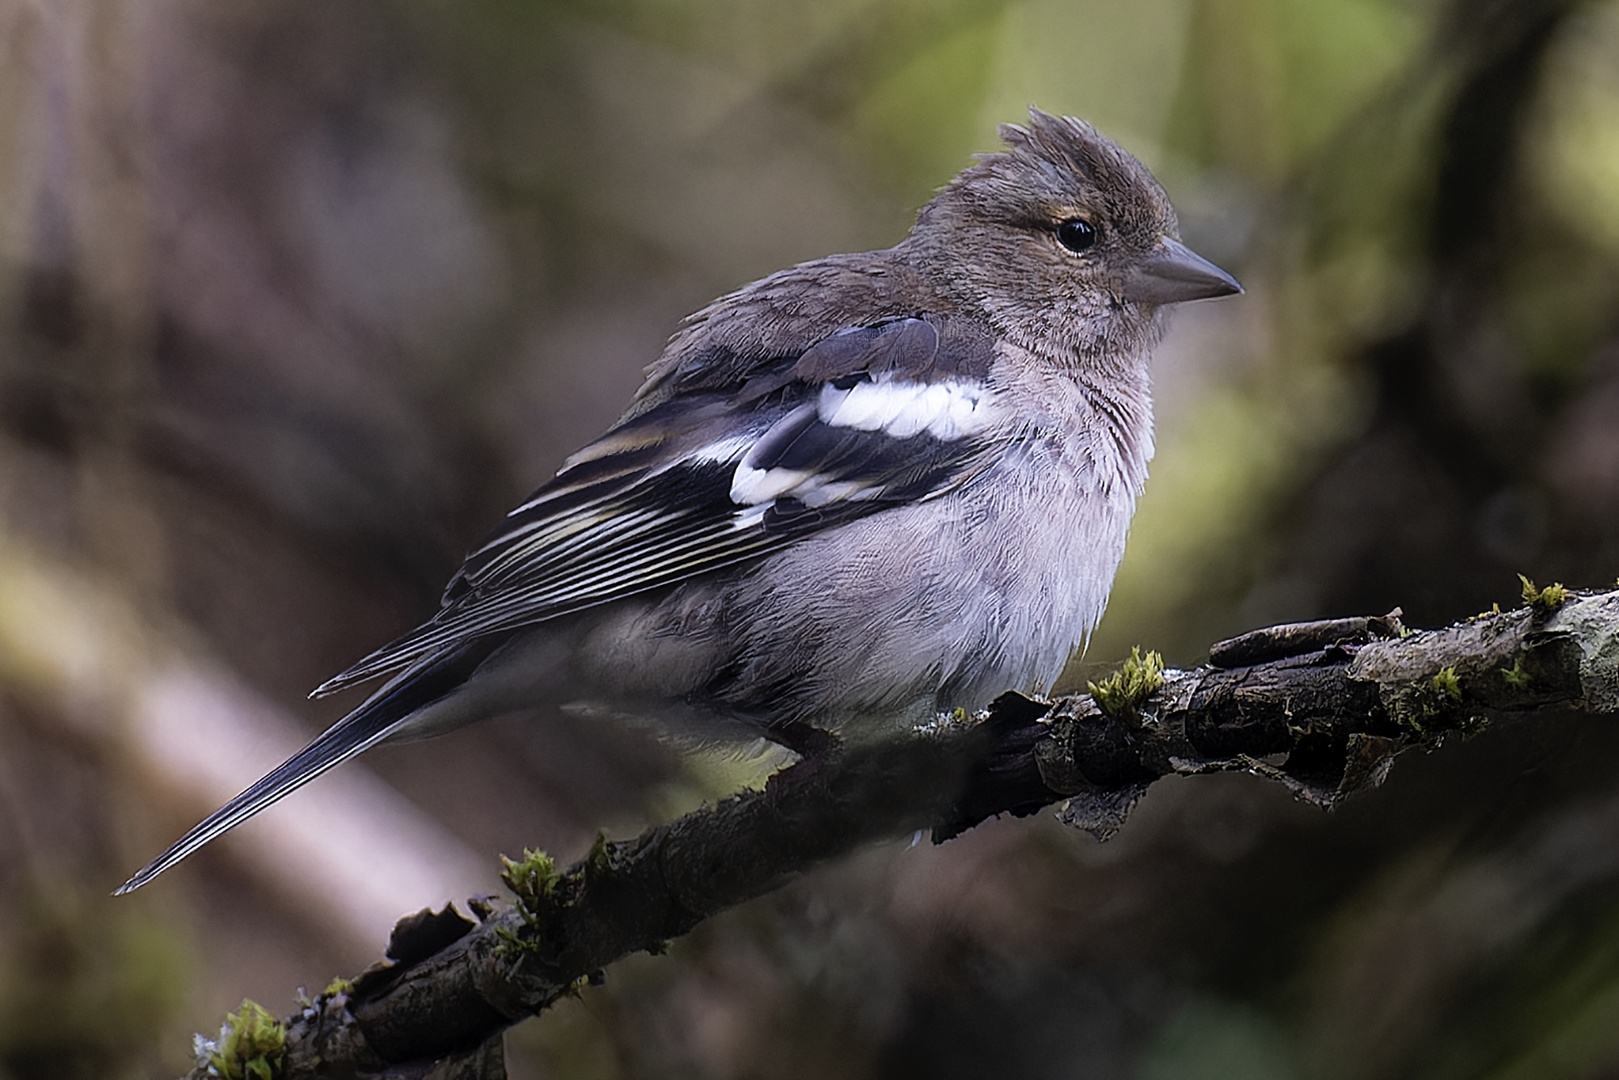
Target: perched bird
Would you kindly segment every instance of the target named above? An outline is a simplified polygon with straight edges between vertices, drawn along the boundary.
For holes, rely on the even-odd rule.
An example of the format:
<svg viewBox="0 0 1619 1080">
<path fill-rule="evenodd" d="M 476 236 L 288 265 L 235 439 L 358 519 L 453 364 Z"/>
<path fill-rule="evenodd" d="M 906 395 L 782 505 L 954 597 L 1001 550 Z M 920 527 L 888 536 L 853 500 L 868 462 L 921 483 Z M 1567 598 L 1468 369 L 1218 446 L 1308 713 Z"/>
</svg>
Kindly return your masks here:
<svg viewBox="0 0 1619 1080">
<path fill-rule="evenodd" d="M 1101 618 L 1153 448 L 1148 358 L 1164 332 L 1167 305 L 1241 292 L 1234 278 L 1179 243 L 1176 216 L 1162 188 L 1136 159 L 1082 121 L 1032 111 L 1029 127 L 1003 126 L 1004 151 L 981 156 L 923 207 L 910 234 L 892 249 L 813 260 L 751 283 L 690 316 L 675 333 L 621 420 L 517 508 L 466 558 L 433 618 L 318 688 L 318 696 L 390 675 L 363 704 L 192 830 L 117 891 L 129 892 L 313 777 L 377 744 L 438 734 L 482 718 L 542 702 L 581 701 L 608 712 L 672 723 L 737 722 L 790 747 L 880 737 L 954 707 L 977 708 L 1007 688 L 1046 692 Z"/>
</svg>

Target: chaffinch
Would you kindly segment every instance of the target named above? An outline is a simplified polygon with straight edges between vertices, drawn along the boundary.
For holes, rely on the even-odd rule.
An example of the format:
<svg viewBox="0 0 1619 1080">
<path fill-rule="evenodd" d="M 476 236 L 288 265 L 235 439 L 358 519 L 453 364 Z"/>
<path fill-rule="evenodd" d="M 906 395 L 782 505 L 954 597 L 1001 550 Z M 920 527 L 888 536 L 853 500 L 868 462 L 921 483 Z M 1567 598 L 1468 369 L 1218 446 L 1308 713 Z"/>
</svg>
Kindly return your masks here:
<svg viewBox="0 0 1619 1080">
<path fill-rule="evenodd" d="M 910 234 L 892 249 L 811 260 L 743 287 L 684 320 L 619 422 L 578 453 L 480 543 L 448 585 L 437 615 L 318 688 L 318 696 L 387 676 L 363 704 L 196 827 L 119 889 L 128 892 L 315 776 L 379 743 L 421 737 L 514 709 L 568 701 L 661 723 L 739 725 L 789 746 L 880 737 L 955 707 L 978 708 L 1004 689 L 1046 692 L 1101 618 L 1153 448 L 1148 364 L 1171 304 L 1240 292 L 1234 278 L 1180 244 L 1172 205 L 1145 166 L 1085 123 L 1032 110 L 1029 127 L 1003 126 L 1004 151 L 981 156 L 923 207 Z"/>
</svg>

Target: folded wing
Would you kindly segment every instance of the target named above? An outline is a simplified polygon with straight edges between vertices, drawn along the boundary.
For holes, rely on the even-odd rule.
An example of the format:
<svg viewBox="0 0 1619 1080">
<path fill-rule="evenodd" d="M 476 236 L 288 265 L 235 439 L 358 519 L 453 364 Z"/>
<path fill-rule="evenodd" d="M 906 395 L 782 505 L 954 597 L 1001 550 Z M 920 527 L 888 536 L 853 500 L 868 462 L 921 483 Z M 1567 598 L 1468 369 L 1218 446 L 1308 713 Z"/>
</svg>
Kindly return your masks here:
<svg viewBox="0 0 1619 1080">
<path fill-rule="evenodd" d="M 970 480 L 1005 425 L 987 376 L 991 359 L 989 337 L 932 319 L 906 318 L 835 332 L 797 355 L 757 364 L 741 384 L 717 389 L 698 376 L 670 395 L 627 419 L 578 454 L 473 551 L 447 589 L 438 615 L 316 689 L 319 696 L 417 663 L 436 652 L 474 638 L 537 623 L 764 556 L 808 535 L 893 506 L 928 499 Z"/>
</svg>

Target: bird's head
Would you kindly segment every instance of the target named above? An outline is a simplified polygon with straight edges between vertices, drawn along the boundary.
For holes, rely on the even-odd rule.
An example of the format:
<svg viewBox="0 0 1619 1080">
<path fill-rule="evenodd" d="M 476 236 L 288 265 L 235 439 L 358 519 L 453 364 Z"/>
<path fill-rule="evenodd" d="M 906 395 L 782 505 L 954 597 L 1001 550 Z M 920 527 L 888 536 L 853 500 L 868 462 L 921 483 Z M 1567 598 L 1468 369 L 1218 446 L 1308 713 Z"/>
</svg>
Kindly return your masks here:
<svg viewBox="0 0 1619 1080">
<path fill-rule="evenodd" d="M 982 155 L 924 207 L 905 247 L 916 253 L 915 264 L 962 302 L 979 306 L 1002 334 L 1026 347 L 1090 357 L 1144 357 L 1161 333 L 1160 311 L 1169 304 L 1241 292 L 1233 277 L 1180 244 L 1176 215 L 1162 187 L 1136 158 L 1081 120 L 1032 111 L 1029 126 L 1002 125 L 1006 151 Z"/>
</svg>

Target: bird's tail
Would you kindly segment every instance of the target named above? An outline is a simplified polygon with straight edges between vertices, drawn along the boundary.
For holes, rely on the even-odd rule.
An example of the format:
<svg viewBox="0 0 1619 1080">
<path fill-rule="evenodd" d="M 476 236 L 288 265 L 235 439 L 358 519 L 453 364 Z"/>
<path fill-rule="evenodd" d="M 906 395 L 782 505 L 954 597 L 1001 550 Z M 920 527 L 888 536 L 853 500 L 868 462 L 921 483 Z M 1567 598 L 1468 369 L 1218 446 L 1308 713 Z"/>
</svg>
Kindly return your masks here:
<svg viewBox="0 0 1619 1080">
<path fill-rule="evenodd" d="M 138 889 L 206 844 L 324 772 L 387 739 L 423 709 L 445 699 L 461 686 L 498 645 L 498 641 L 486 638 L 466 642 L 424 660 L 392 679 L 360 706 L 277 767 L 202 821 L 117 889 L 113 895 L 122 895 Z"/>
</svg>

